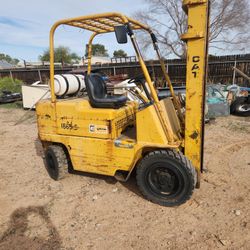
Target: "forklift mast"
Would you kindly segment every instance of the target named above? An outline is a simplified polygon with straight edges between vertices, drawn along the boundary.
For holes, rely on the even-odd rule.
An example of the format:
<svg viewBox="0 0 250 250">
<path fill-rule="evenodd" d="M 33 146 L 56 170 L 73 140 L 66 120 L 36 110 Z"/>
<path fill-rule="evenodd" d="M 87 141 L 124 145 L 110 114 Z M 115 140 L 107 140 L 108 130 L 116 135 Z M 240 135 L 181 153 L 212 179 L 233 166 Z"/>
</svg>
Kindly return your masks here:
<svg viewBox="0 0 250 250">
<path fill-rule="evenodd" d="M 187 56 L 186 79 L 186 106 L 185 129 L 185 156 L 190 159 L 197 170 L 198 176 L 198 186 L 199 184 L 199 180 L 200 172 L 202 172 L 203 159 L 204 125 L 204 106 L 206 91 L 207 65 L 209 20 L 209 0 L 183 0 L 183 8 L 188 16 L 188 32 L 182 36 L 182 40 L 186 41 L 187 45 Z"/>
</svg>

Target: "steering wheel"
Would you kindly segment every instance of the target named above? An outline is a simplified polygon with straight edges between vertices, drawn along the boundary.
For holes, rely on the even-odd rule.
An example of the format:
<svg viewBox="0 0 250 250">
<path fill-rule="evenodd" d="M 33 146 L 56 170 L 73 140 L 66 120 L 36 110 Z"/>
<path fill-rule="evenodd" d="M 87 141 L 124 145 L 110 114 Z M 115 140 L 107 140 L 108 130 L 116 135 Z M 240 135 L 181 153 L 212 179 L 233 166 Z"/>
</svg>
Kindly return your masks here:
<svg viewBox="0 0 250 250">
<path fill-rule="evenodd" d="M 132 78 L 130 78 L 130 81 L 129 79 L 128 84 L 135 83 L 135 84 L 142 83 L 143 80 L 145 80 L 145 77 L 143 73 L 142 73 L 140 74 L 139 74 L 136 76 Z M 152 72 L 152 70 L 147 71 L 149 72 L 150 75 Z"/>
</svg>

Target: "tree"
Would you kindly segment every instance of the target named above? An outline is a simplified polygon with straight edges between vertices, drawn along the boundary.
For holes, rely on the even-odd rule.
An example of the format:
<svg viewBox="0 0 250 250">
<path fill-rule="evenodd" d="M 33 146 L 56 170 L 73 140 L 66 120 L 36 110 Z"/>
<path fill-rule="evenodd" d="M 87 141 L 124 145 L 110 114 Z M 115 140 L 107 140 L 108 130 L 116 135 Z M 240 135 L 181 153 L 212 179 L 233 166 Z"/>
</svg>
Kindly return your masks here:
<svg viewBox="0 0 250 250">
<path fill-rule="evenodd" d="M 55 62 L 59 62 L 63 64 L 67 63 L 69 64 L 74 63 L 78 63 L 81 59 L 76 53 L 72 53 L 68 47 L 60 46 L 56 48 L 55 47 L 54 54 L 54 60 Z M 42 61 L 49 61 L 50 59 L 50 53 L 49 49 L 46 49 L 43 54 L 44 55 L 40 55 L 39 58 Z"/>
<path fill-rule="evenodd" d="M 247 0 L 211 0 L 210 27 L 209 42 L 210 48 L 213 48 L 221 50 L 237 49 L 238 50 L 244 49 L 250 40 L 250 32 L 248 27 L 250 16 L 250 6 Z M 135 13 L 136 18 L 151 26 L 158 38 L 159 43 L 166 53 L 164 54 L 167 56 L 171 54 L 183 59 L 186 55 L 186 44 L 180 40 L 180 35 L 186 32 L 187 24 L 187 19 L 186 15 L 182 9 L 182 0 L 144 0 L 148 5 L 148 10 L 142 10 Z M 145 50 L 149 44 L 149 40 L 144 34 L 142 38 Z"/>
<path fill-rule="evenodd" d="M 13 58 L 6 54 L 0 53 L 0 60 L 4 60 L 9 63 L 12 64 L 16 65 L 17 63 L 18 65 L 19 60 L 15 58 Z"/>
<path fill-rule="evenodd" d="M 108 52 L 105 47 L 104 45 L 100 44 L 92 44 L 92 55 L 94 56 L 107 57 L 109 56 Z M 88 55 L 88 45 L 86 45 L 85 57 L 89 56 Z"/>
<path fill-rule="evenodd" d="M 120 49 L 119 50 L 115 50 L 113 53 L 113 56 L 116 57 L 127 57 L 127 54 L 124 50 Z"/>
</svg>

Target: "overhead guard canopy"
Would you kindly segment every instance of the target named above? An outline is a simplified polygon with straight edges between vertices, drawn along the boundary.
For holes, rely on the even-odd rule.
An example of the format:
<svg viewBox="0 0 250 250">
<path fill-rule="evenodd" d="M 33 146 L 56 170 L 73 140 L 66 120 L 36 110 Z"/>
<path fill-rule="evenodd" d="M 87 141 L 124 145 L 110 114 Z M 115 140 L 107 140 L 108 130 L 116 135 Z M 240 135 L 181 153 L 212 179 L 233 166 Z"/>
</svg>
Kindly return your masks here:
<svg viewBox="0 0 250 250">
<path fill-rule="evenodd" d="M 143 29 L 149 31 L 151 31 L 149 27 L 137 21 L 119 13 L 104 13 L 102 14 L 84 16 L 62 20 L 57 22 L 54 26 L 65 25 L 67 25 L 76 27 L 91 31 L 98 34 L 105 33 L 114 32 L 114 27 L 116 26 L 123 25 L 129 22 L 133 30 Z"/>
</svg>

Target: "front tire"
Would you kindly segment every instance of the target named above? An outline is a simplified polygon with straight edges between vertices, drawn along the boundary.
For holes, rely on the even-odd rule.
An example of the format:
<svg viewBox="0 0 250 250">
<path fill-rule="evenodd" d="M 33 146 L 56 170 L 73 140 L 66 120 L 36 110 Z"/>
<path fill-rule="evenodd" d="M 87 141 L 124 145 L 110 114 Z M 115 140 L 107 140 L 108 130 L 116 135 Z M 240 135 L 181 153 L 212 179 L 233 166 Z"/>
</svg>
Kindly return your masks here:
<svg viewBox="0 0 250 250">
<path fill-rule="evenodd" d="M 52 145 L 48 147 L 45 152 L 45 163 L 47 171 L 49 175 L 52 179 L 57 180 L 63 179 L 66 173 L 68 173 L 68 166 L 67 157 L 62 147 L 58 145 Z"/>
<path fill-rule="evenodd" d="M 190 161 L 181 153 L 177 153 L 176 151 L 170 150 L 167 151 L 159 150 L 150 153 L 143 158 L 139 164 L 137 168 L 137 184 L 143 195 L 149 200 L 155 203 L 159 204 L 163 206 L 176 206 L 182 204 L 188 200 L 191 196 L 195 187 L 197 178 L 196 172 Z"/>
</svg>

